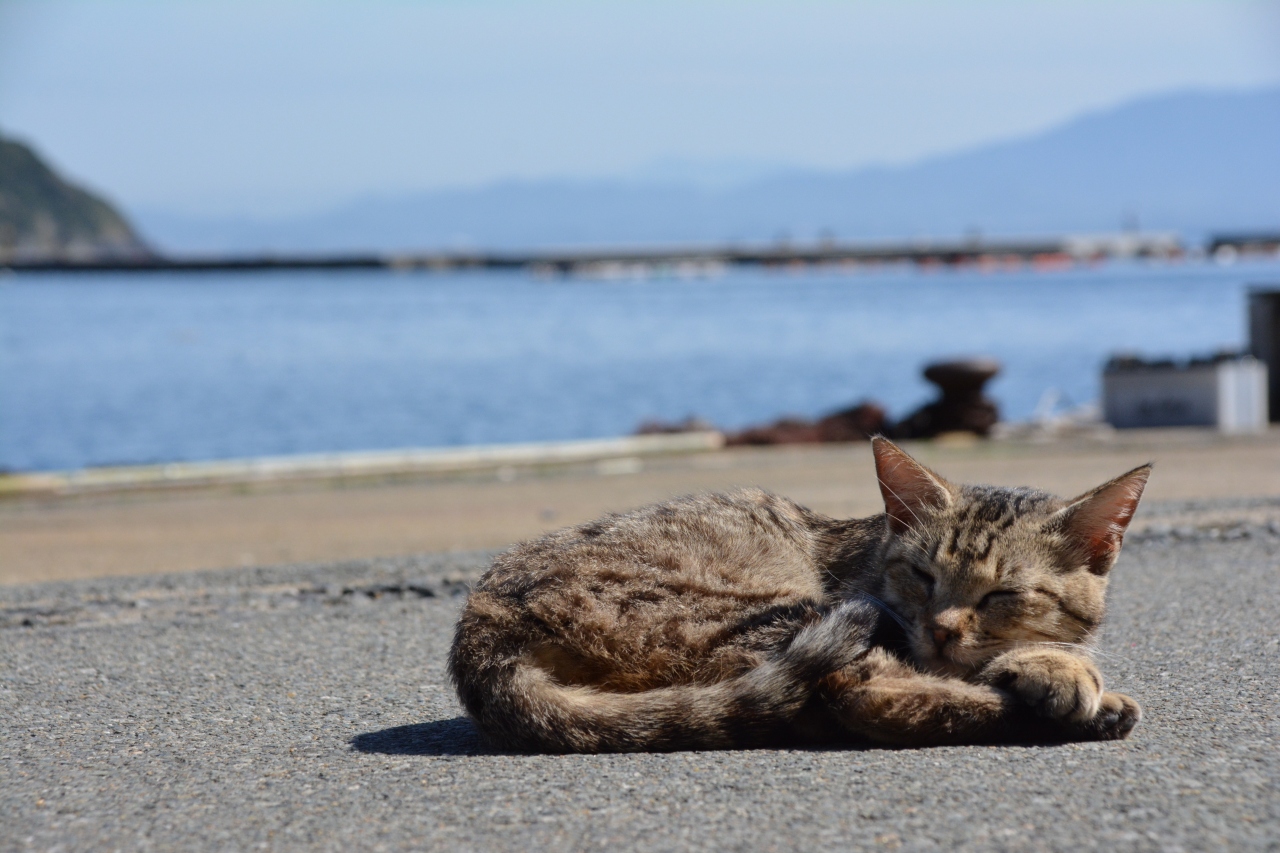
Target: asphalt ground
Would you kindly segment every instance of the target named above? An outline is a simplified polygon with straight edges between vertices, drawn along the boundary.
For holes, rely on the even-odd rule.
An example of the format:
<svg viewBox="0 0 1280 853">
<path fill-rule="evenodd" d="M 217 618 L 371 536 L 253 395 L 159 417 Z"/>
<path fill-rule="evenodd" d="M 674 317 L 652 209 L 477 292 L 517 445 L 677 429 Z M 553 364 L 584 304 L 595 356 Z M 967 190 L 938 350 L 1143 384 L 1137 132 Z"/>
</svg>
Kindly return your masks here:
<svg viewBox="0 0 1280 853">
<path fill-rule="evenodd" d="M 0 587 L 0 850 L 403 850 L 737 850 L 880 849 L 1137 850 L 1280 849 L 1280 523 L 1220 519 L 1248 506 L 1219 506 L 1212 527 L 1187 523 L 1189 506 L 1154 508 L 1179 521 L 1132 537 L 1117 568 L 1101 661 L 1109 685 L 1140 700 L 1145 719 L 1128 741 L 1035 747 L 797 750 L 583 756 L 488 754 L 446 684 L 444 663 L 453 620 L 486 555 L 471 554 Z"/>
</svg>

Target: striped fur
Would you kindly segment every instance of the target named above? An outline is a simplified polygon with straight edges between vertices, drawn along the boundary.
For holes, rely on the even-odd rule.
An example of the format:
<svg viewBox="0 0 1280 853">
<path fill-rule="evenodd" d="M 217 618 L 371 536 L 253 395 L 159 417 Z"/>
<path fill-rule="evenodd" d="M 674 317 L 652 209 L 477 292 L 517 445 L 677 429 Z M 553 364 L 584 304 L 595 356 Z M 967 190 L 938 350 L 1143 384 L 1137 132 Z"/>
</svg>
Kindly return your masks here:
<svg viewBox="0 0 1280 853">
<path fill-rule="evenodd" d="M 1029 489 L 953 486 L 885 440 L 874 445 L 886 515 L 840 522 L 758 489 L 681 498 L 553 533 L 501 555 L 471 593 L 458 624 L 448 663 L 463 705 L 495 747 L 530 751 L 589 752 L 747 747 L 802 737 L 825 742 L 852 737 L 911 744 L 966 742 L 1030 736 L 1105 738 L 1125 736 L 1138 719 L 1136 702 L 1104 691 L 1097 669 L 1082 651 L 1102 618 L 1106 576 L 1147 474 L 1142 468 L 1069 502 Z M 891 618 L 902 625 L 898 654 L 872 645 Z"/>
<path fill-rule="evenodd" d="M 522 657 L 486 670 L 453 669 L 464 704 L 485 733 L 500 746 L 514 749 L 584 752 L 727 748 L 757 745 L 785 737 L 786 727 L 813 696 L 814 685 L 821 677 L 847 666 L 867 651 L 875 616 L 869 604 L 849 601 L 799 630 L 783 650 L 739 675 L 707 684 L 680 684 L 633 692 L 606 691 L 592 686 L 561 684 L 545 669 Z M 454 659 L 467 653 L 462 644 L 455 646 Z"/>
</svg>

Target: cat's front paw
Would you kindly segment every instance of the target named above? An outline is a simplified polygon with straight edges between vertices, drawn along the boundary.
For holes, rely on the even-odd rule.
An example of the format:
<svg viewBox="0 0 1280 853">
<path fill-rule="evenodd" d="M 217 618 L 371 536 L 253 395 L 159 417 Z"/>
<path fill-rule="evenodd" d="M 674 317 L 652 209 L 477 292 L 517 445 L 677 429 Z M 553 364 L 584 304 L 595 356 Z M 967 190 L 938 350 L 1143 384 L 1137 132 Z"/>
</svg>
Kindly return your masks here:
<svg viewBox="0 0 1280 853">
<path fill-rule="evenodd" d="M 1141 720 L 1141 709 L 1137 702 L 1126 695 L 1118 693 L 1104 693 L 1101 699 L 1099 712 L 1082 726 L 1086 736 L 1098 740 L 1119 740 L 1127 737 Z"/>
<path fill-rule="evenodd" d="M 1102 678 L 1096 666 L 1087 659 L 1058 650 L 1022 649 L 999 656 L 986 666 L 981 673 L 981 681 L 1011 693 L 1034 708 L 1044 717 L 1065 723 L 1084 724 L 1096 718 L 1103 706 Z"/>
</svg>

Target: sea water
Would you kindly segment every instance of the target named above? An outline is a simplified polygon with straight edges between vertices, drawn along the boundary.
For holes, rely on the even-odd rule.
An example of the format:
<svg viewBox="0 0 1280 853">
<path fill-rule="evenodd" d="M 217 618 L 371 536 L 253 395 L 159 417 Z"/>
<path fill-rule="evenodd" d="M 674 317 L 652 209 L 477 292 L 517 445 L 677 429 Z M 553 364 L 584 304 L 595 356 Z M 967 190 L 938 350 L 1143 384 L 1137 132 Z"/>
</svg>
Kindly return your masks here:
<svg viewBox="0 0 1280 853">
<path fill-rule="evenodd" d="M 790 414 L 814 417 L 867 398 L 881 402 L 897 418 L 933 396 L 919 372 L 931 360 L 964 355 L 994 355 L 1005 370 L 988 388 L 1007 419 L 1027 418 L 1049 392 L 1069 404 L 1097 399 L 1103 362 L 1116 351 L 1180 357 L 1245 345 L 1245 296 L 1249 284 L 1280 281 L 1280 265 L 1111 264 L 1053 272 L 879 271 L 786 273 L 744 269 L 707 279 L 634 280 L 542 279 L 518 273 L 275 272 L 252 274 L 10 275 L 0 280 L 0 468 L 18 471 L 313 452 L 585 438 L 629 434 L 645 419 L 677 420 L 693 414 L 724 428 L 737 428 Z"/>
</svg>

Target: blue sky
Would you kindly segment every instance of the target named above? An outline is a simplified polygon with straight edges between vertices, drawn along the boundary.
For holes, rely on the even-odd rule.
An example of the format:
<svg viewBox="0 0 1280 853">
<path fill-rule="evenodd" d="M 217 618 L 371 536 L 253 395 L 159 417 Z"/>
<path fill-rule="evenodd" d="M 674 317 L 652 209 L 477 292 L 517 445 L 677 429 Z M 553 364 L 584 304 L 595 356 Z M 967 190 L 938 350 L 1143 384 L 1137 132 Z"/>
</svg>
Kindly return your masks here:
<svg viewBox="0 0 1280 853">
<path fill-rule="evenodd" d="M 847 168 L 913 159 L 1041 129 L 1073 116 L 1147 94 L 1187 88 L 1250 88 L 1280 83 L 1280 2 L 1094 2 L 858 2 L 650 0 L 646 2 L 214 2 L 143 0 L 0 0 L 0 129 L 33 141 L 61 167 L 130 207 L 213 215 L 280 215 L 332 205 L 356 195 L 482 184 L 498 180 L 689 174 L 718 178 L 783 167 Z"/>
</svg>

